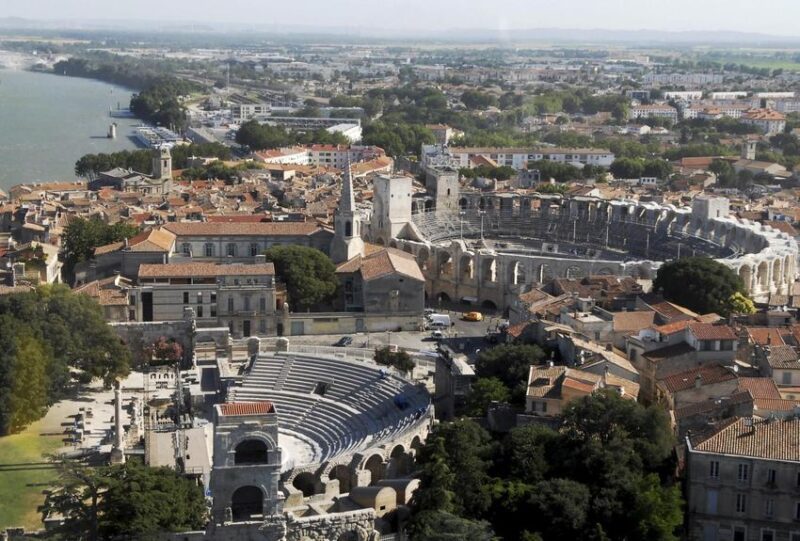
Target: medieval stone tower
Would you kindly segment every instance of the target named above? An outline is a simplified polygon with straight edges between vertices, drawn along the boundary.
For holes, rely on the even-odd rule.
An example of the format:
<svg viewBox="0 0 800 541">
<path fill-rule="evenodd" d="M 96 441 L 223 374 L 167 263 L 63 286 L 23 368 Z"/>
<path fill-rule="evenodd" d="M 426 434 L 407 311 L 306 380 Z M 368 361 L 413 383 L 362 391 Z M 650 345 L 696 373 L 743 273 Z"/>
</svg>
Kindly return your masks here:
<svg viewBox="0 0 800 541">
<path fill-rule="evenodd" d="M 426 172 L 426 190 L 434 199 L 436 209 L 441 210 L 458 210 L 459 186 L 459 173 L 454 169 L 437 167 L 435 168 L 428 168 Z"/>
<path fill-rule="evenodd" d="M 388 245 L 389 241 L 400 233 L 412 220 L 412 178 L 401 176 L 377 175 L 373 181 L 373 210 L 371 220 L 371 236 L 373 241 L 379 244 Z"/>
<path fill-rule="evenodd" d="M 282 460 L 282 451 L 278 444 L 278 418 L 272 403 L 268 401 L 238 402 L 215 405 L 215 421 L 213 463 L 210 485 L 212 501 L 212 522 L 217 524 L 258 520 L 281 512 L 283 499 L 279 492 L 279 483 Z"/>
<path fill-rule="evenodd" d="M 352 178 L 348 161 L 343 177 L 340 202 L 334 218 L 334 226 L 335 234 L 331 249 L 331 258 L 337 264 L 349 260 L 358 255 L 362 255 L 364 251 L 364 244 L 361 236 L 362 232 L 361 217 L 355 206 Z"/>
<path fill-rule="evenodd" d="M 153 150 L 152 161 L 152 177 L 153 183 L 159 183 L 163 186 L 161 192 L 165 193 L 171 190 L 172 178 L 172 159 L 170 151 L 166 145 Z"/>
</svg>

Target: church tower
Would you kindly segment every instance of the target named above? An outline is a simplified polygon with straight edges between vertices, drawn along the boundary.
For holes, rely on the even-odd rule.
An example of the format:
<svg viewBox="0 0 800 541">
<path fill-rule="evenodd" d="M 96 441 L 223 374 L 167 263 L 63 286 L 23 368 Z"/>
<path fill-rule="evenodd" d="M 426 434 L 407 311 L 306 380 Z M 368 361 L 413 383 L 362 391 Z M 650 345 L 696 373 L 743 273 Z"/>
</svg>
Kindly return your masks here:
<svg viewBox="0 0 800 541">
<path fill-rule="evenodd" d="M 170 192 L 172 185 L 172 159 L 170 149 L 165 145 L 153 150 L 152 163 L 152 179 L 155 184 L 161 184 L 163 193 Z"/>
<path fill-rule="evenodd" d="M 340 263 L 349 260 L 358 255 L 363 255 L 364 245 L 361 235 L 361 215 L 356 211 L 350 164 L 348 159 L 343 177 L 341 196 L 334 220 L 334 228 L 335 234 L 332 245 L 331 254 L 334 263 Z"/>
</svg>

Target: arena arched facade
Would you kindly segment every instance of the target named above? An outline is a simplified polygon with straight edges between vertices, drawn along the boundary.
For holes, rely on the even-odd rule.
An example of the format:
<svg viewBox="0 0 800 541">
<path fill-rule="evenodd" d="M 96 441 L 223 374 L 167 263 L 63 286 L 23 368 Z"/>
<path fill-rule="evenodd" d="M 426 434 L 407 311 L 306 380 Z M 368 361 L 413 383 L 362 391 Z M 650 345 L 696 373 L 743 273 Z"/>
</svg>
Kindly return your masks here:
<svg viewBox="0 0 800 541">
<path fill-rule="evenodd" d="M 652 279 L 662 262 L 689 255 L 708 255 L 732 268 L 742 279 L 749 294 L 757 301 L 764 301 L 772 294 L 786 294 L 796 276 L 798 245 L 789 235 L 758 223 L 730 216 L 727 199 L 702 196 L 694 200 L 692 208 L 645 202 L 538 194 L 461 193 L 457 210 L 421 210 L 412 214 L 411 221 L 390 244 L 415 255 L 426 278 L 426 294 L 433 299 L 457 300 L 466 298 L 488 307 L 507 308 L 517 294 L 533 284 L 557 277 L 578 278 L 588 275 L 621 275 Z"/>
</svg>

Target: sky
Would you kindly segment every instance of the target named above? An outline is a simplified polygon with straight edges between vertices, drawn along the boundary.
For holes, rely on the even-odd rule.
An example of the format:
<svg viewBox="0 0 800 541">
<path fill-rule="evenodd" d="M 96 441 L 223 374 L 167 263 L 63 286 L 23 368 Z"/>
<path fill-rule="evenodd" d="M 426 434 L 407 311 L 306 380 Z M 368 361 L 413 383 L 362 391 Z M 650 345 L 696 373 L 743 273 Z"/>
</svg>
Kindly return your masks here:
<svg viewBox="0 0 800 541">
<path fill-rule="evenodd" d="M 307 27 L 348 27 L 361 29 L 424 30 L 473 28 L 503 30 L 542 28 L 606 29 L 688 31 L 736 31 L 800 37 L 800 0 L 617 0 L 279 0 L 0 0 L 0 16 L 56 20 L 162 20 L 166 22 L 212 22 L 278 25 L 301 25 Z"/>
</svg>

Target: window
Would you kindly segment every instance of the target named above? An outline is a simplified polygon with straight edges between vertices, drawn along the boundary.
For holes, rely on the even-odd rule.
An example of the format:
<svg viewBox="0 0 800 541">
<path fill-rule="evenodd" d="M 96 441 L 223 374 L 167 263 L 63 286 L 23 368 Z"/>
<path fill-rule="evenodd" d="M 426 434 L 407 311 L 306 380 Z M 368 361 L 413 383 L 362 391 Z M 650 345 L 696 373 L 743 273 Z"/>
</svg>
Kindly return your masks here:
<svg viewBox="0 0 800 541">
<path fill-rule="evenodd" d="M 718 490 L 714 489 L 709 489 L 706 494 L 706 512 L 709 514 L 716 514 L 718 506 Z"/>
<path fill-rule="evenodd" d="M 782 384 L 785 385 L 791 385 L 792 383 L 792 373 L 789 371 L 784 371 L 782 374 Z"/>
<path fill-rule="evenodd" d="M 196 296 L 196 304 L 202 304 L 203 302 L 203 294 L 202 292 L 198 292 Z"/>
<path fill-rule="evenodd" d="M 258 255 L 259 248 L 257 243 L 251 243 L 249 248 L 250 252 L 250 256 L 253 257 Z"/>
<path fill-rule="evenodd" d="M 181 247 L 181 251 L 184 255 L 189 256 L 191 255 L 191 247 L 190 243 L 182 243 Z"/>
<path fill-rule="evenodd" d="M 710 464 L 710 470 L 709 477 L 715 479 L 719 478 L 719 462 L 717 461 L 711 461 Z"/>
<path fill-rule="evenodd" d="M 764 516 L 768 518 L 772 517 L 774 512 L 774 500 L 772 499 L 765 499 L 764 502 Z"/>
<path fill-rule="evenodd" d="M 265 307 L 267 306 L 266 299 L 265 297 L 261 297 L 259 301 L 259 306 L 261 313 L 266 312 L 267 308 Z"/>
<path fill-rule="evenodd" d="M 189 302 L 189 292 L 183 292 L 183 302 L 184 304 L 188 304 Z"/>
<path fill-rule="evenodd" d="M 232 243 L 228 243 L 226 248 L 226 252 L 227 256 L 232 257 L 236 257 L 236 252 L 237 252 L 236 248 L 236 244 Z"/>
<path fill-rule="evenodd" d="M 745 513 L 746 509 L 747 499 L 746 494 L 742 493 L 736 493 L 736 504 L 735 509 L 737 513 Z"/>
<path fill-rule="evenodd" d="M 735 526 L 734 528 L 733 541 L 745 541 L 746 537 L 746 528 L 745 528 L 741 526 Z"/>
<path fill-rule="evenodd" d="M 203 307 L 204 306 L 200 305 L 198 306 L 197 307 L 197 317 L 199 318 L 203 318 Z"/>
<path fill-rule="evenodd" d="M 234 311 L 234 301 L 233 297 L 229 297 L 227 302 L 228 308 L 228 312 L 231 313 Z"/>
<path fill-rule="evenodd" d="M 761 541 L 774 541 L 775 537 L 775 533 L 774 530 L 768 529 L 762 529 L 761 532 Z"/>
<path fill-rule="evenodd" d="M 259 321 L 259 332 L 262 334 L 266 334 L 267 330 L 267 321 L 263 319 Z"/>
<path fill-rule="evenodd" d="M 215 305 L 211 305 L 210 308 L 210 316 L 212 317 L 216 317 L 217 315 L 217 306 Z"/>
<path fill-rule="evenodd" d="M 800 532 L 792 532 L 790 535 L 790 541 L 800 541 Z"/>
<path fill-rule="evenodd" d="M 215 292 L 211 292 L 210 295 L 210 301 L 212 304 L 217 302 L 217 293 Z"/>
<path fill-rule="evenodd" d="M 738 481 L 744 481 L 748 480 L 749 476 L 749 464 L 738 464 L 738 473 L 737 477 Z"/>
<path fill-rule="evenodd" d="M 776 482 L 776 470 L 774 469 L 769 469 L 767 473 L 767 482 L 770 484 L 774 485 Z"/>
<path fill-rule="evenodd" d="M 796 502 L 795 505 L 795 510 L 794 519 L 796 520 L 800 520 L 800 502 Z"/>
<path fill-rule="evenodd" d="M 204 253 L 205 257 L 214 257 L 214 245 L 211 243 L 205 243 L 204 248 Z"/>
<path fill-rule="evenodd" d="M 250 311 L 251 307 L 250 306 L 250 298 L 249 296 L 245 296 L 244 299 L 244 311 Z"/>
</svg>

